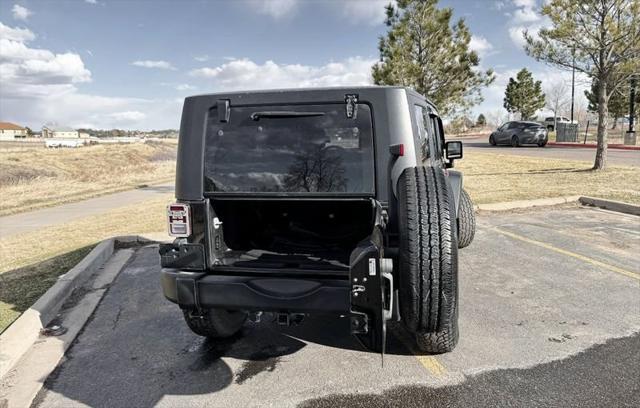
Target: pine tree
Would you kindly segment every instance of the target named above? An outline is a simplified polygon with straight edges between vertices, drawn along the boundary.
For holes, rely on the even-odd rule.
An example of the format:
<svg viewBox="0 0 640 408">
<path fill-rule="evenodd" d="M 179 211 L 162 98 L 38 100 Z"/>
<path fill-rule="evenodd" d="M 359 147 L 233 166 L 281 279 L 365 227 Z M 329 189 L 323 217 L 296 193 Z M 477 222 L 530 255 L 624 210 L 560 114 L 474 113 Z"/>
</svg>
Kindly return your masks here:
<svg viewBox="0 0 640 408">
<path fill-rule="evenodd" d="M 613 93 L 610 96 L 607 107 L 609 112 L 609 116 L 614 119 L 611 129 L 615 129 L 617 124 L 617 120 L 622 117 L 626 117 L 629 113 L 629 87 L 621 86 Z M 597 88 L 598 86 L 597 82 L 594 80 L 591 85 L 591 89 L 584 92 L 588 102 L 588 110 L 591 112 L 598 112 Z M 636 104 L 640 104 L 640 93 L 636 93 Z"/>
<path fill-rule="evenodd" d="M 471 35 L 464 21 L 460 19 L 451 26 L 452 8 L 437 8 L 438 0 L 398 0 L 395 7 L 391 3 L 387 8 L 387 19 L 388 33 L 379 40 L 380 61 L 372 67 L 372 76 L 376 84 L 409 86 L 430 99 L 438 108 L 441 114 L 447 115 L 467 108 L 482 101 L 480 89 L 494 81 L 493 70 L 479 71 L 479 58 L 476 52 L 469 49 Z"/>
<path fill-rule="evenodd" d="M 486 119 L 484 115 L 484 114 L 480 113 L 476 121 L 476 126 L 481 127 L 486 125 Z"/>
<path fill-rule="evenodd" d="M 532 117 L 536 111 L 545 106 L 545 94 L 542 92 L 541 81 L 534 81 L 532 74 L 525 67 L 517 73 L 516 79 L 510 77 L 505 93 L 505 97 L 503 103 L 504 108 L 511 113 L 520 113 L 520 120 L 526 120 Z"/>
</svg>

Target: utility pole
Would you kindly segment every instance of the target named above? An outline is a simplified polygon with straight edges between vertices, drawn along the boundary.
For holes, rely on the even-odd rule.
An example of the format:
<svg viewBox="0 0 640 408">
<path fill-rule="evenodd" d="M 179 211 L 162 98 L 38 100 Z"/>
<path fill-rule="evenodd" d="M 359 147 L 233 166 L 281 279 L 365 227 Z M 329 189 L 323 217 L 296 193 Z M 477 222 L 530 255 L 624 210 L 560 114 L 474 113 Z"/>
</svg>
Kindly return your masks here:
<svg viewBox="0 0 640 408">
<path fill-rule="evenodd" d="M 572 67 L 572 75 L 571 96 L 571 108 L 570 117 L 571 123 L 573 123 L 574 117 L 574 105 L 575 85 L 575 51 L 573 51 L 572 54 L 573 58 Z"/>
<path fill-rule="evenodd" d="M 629 128 L 625 135 L 624 144 L 631 145 L 636 145 L 636 138 L 634 122 L 635 105 L 636 91 L 637 79 L 638 75 L 633 75 L 630 80 L 630 90 L 629 113 Z"/>
</svg>

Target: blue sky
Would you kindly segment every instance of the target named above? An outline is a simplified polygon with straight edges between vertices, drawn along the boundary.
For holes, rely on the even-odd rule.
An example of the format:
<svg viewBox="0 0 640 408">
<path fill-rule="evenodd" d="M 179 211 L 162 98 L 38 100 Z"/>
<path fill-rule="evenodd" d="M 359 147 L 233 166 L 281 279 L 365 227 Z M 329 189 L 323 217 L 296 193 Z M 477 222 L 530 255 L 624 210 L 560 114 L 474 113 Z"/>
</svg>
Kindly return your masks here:
<svg viewBox="0 0 640 408">
<path fill-rule="evenodd" d="M 172 1 L 154 0 L 0 0 L 0 120 L 16 122 L 38 129 L 45 123 L 52 122 L 78 127 L 152 129 L 178 127 L 182 99 L 187 95 L 225 90 L 309 86 L 357 85 L 370 83 L 370 65 L 378 59 L 377 38 L 384 33 L 384 6 L 390 0 L 276 0 L 216 1 L 194 0 Z M 549 88 L 567 83 L 568 74 L 545 66 L 527 57 L 522 48 L 521 30 L 525 28 L 535 31 L 546 23 L 538 12 L 540 0 L 491 0 L 481 1 L 441 0 L 439 5 L 453 7 L 456 18 L 464 17 L 473 34 L 472 47 L 480 53 L 482 68 L 494 68 L 497 74 L 496 84 L 483 91 L 485 101 L 471 111 L 498 117 L 507 113 L 501 108 L 505 84 L 521 67 L 527 67 Z"/>
</svg>

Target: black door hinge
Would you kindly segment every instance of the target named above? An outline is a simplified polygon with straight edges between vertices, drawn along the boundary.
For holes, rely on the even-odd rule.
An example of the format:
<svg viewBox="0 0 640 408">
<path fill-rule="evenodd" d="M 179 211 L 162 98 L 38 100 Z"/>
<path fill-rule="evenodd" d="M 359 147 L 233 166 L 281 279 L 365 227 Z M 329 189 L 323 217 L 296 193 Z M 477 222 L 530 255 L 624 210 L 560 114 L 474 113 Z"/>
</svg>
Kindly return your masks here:
<svg viewBox="0 0 640 408">
<path fill-rule="evenodd" d="M 354 94 L 346 94 L 345 96 L 346 110 L 346 114 L 347 118 L 354 119 L 357 117 L 357 111 L 358 95 Z"/>
</svg>

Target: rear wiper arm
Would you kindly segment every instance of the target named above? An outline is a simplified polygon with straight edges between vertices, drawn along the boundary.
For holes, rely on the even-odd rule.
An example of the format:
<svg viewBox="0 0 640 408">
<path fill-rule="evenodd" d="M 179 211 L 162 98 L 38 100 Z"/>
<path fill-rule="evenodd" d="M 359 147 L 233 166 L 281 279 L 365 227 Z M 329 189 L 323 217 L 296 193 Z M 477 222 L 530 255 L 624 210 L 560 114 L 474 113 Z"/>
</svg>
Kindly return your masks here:
<svg viewBox="0 0 640 408">
<path fill-rule="evenodd" d="M 257 112 L 253 112 L 250 116 L 251 120 L 257 121 L 261 118 L 284 118 L 303 117 L 307 117 L 324 116 L 325 114 L 324 112 L 286 111 L 259 111 Z"/>
</svg>

